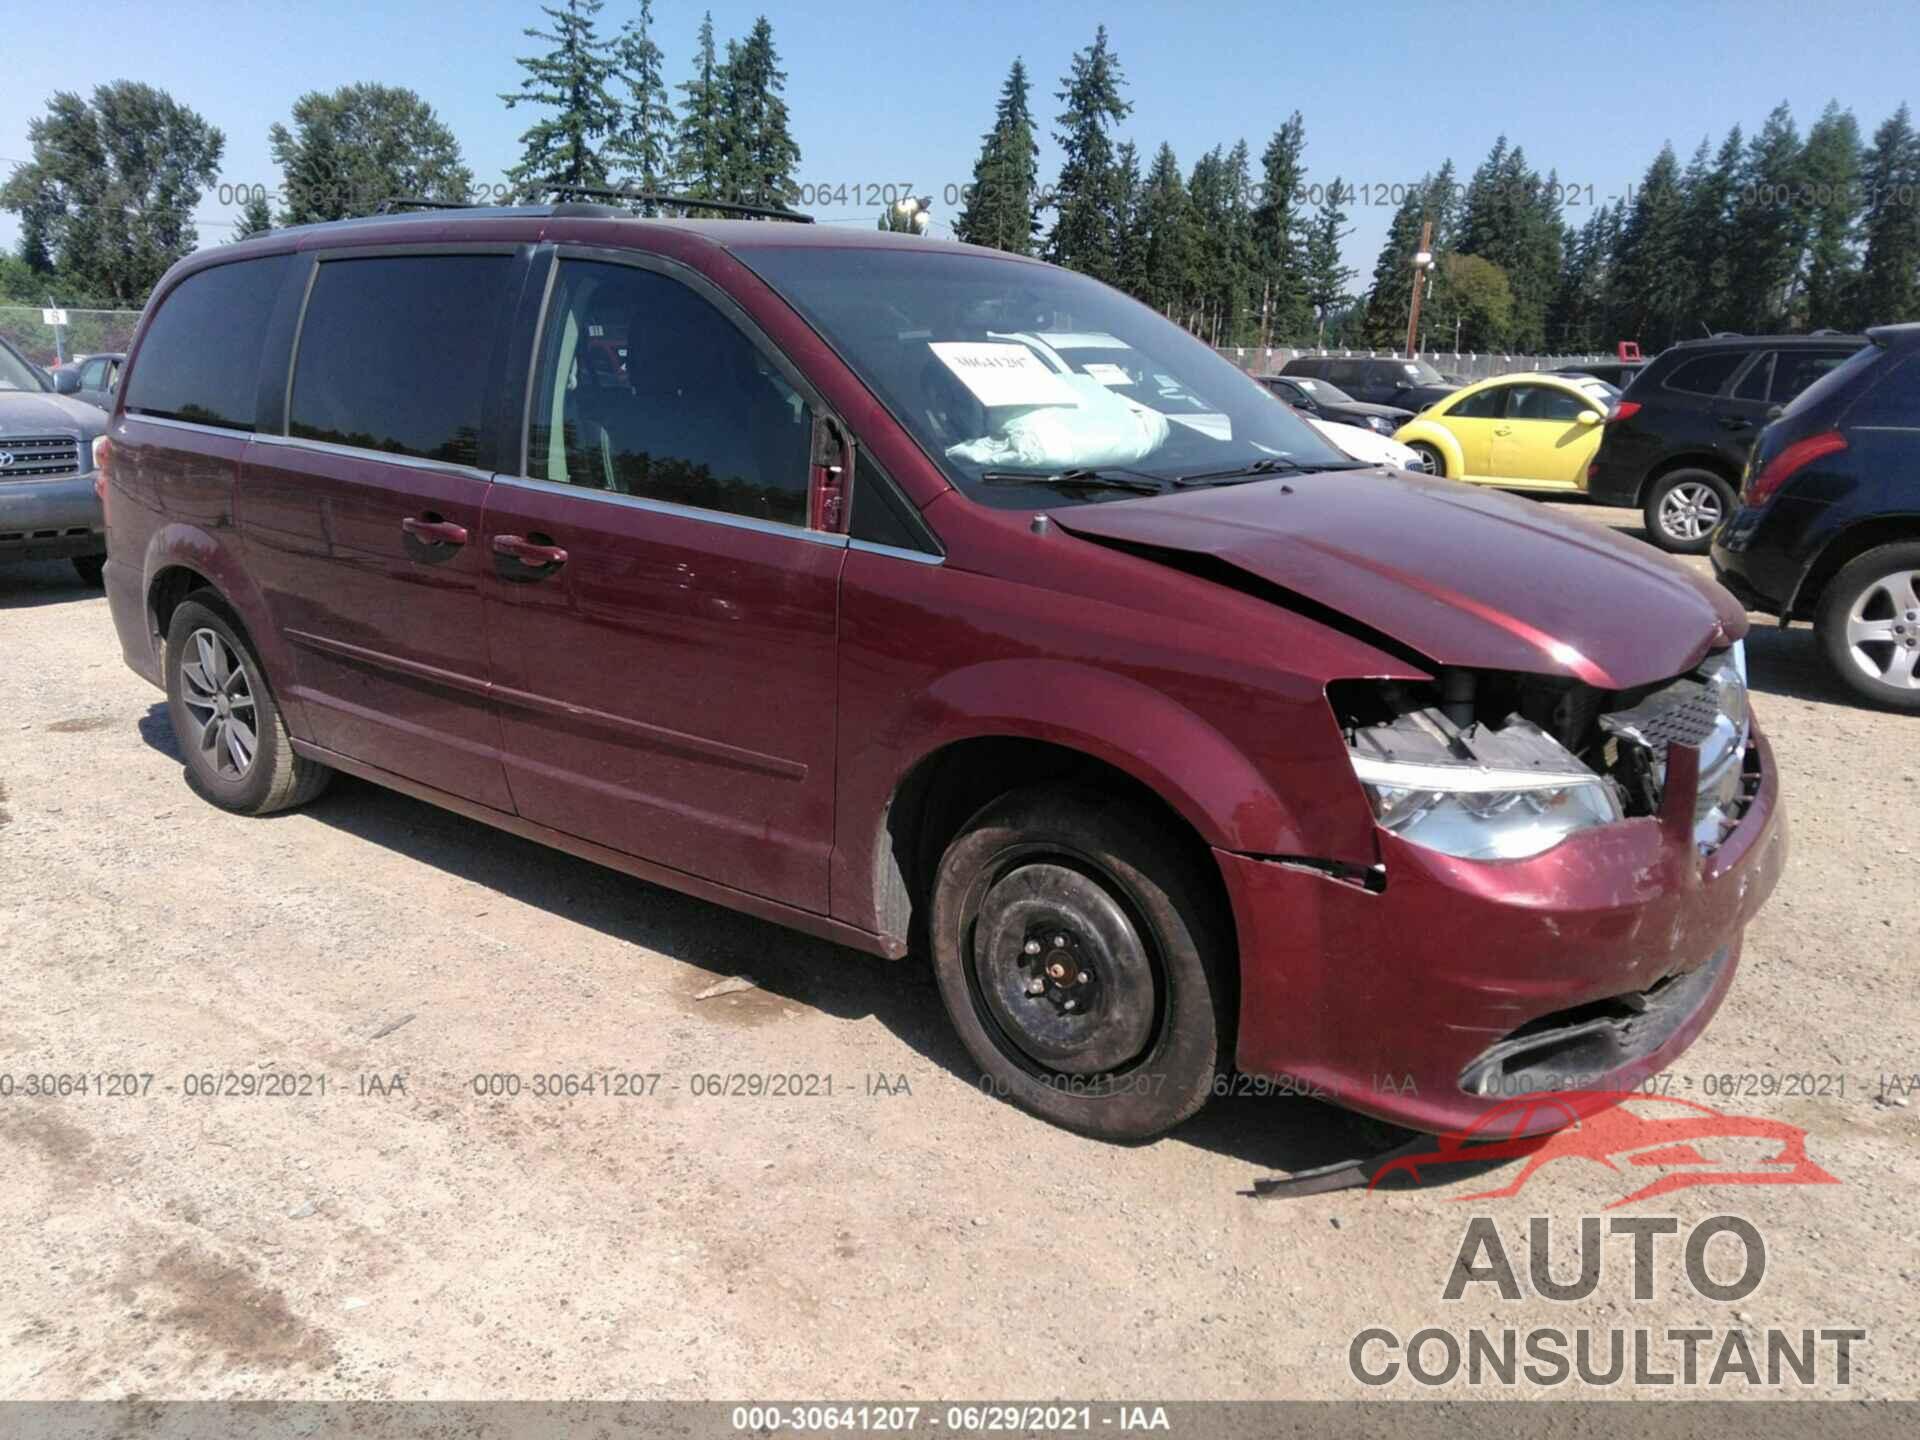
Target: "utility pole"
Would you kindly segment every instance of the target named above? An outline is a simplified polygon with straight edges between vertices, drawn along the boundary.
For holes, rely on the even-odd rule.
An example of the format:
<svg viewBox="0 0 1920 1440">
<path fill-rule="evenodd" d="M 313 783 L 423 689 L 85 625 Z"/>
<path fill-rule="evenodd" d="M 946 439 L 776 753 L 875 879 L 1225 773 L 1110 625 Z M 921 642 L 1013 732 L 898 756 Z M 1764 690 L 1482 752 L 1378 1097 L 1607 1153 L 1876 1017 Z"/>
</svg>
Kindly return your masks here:
<svg viewBox="0 0 1920 1440">
<path fill-rule="evenodd" d="M 1406 346 L 1408 358 L 1415 356 L 1422 294 L 1422 285 L 1426 272 L 1433 262 L 1431 251 L 1433 225 L 1430 218 L 1423 222 L 1420 246 L 1413 259 L 1414 275 L 1412 285 L 1409 321 Z"/>
</svg>

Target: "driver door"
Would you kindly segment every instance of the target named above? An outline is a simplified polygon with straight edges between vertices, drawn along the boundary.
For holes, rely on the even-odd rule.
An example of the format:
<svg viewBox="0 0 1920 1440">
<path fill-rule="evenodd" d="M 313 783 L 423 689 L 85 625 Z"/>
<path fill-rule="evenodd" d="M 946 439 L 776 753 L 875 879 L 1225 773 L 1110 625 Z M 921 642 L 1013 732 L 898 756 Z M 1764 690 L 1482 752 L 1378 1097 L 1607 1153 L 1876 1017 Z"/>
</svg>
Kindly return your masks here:
<svg viewBox="0 0 1920 1440">
<path fill-rule="evenodd" d="M 1584 486 L 1587 468 L 1596 453 L 1601 433 L 1599 403 L 1569 388 L 1541 383 L 1508 386 L 1505 417 L 1492 428 L 1488 471 L 1496 481 L 1526 488 L 1578 490 Z M 1582 424 L 1580 415 L 1593 415 L 1593 420 Z"/>
<path fill-rule="evenodd" d="M 1464 480 L 1485 483 L 1493 475 L 1491 453 L 1495 431 L 1503 425 L 1509 386 L 1492 386 L 1452 401 L 1444 414 L 1435 418 L 1454 437 L 1462 452 Z"/>
</svg>

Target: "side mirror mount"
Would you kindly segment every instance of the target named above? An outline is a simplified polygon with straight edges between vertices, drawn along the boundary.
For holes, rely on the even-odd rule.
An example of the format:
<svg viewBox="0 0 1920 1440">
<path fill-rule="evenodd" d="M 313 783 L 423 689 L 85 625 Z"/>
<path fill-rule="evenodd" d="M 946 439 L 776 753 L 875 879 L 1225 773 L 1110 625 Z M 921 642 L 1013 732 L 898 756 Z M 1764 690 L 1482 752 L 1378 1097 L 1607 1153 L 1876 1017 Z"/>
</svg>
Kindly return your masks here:
<svg viewBox="0 0 1920 1440">
<path fill-rule="evenodd" d="M 71 367 L 65 367 L 53 373 L 54 387 L 57 393 L 64 395 L 75 395 L 82 389 L 79 370 Z"/>
<path fill-rule="evenodd" d="M 1580 412 L 1576 418 L 1578 423 L 1584 426 L 1591 426 L 1601 423 L 1603 417 L 1595 410 L 1587 409 Z"/>
</svg>

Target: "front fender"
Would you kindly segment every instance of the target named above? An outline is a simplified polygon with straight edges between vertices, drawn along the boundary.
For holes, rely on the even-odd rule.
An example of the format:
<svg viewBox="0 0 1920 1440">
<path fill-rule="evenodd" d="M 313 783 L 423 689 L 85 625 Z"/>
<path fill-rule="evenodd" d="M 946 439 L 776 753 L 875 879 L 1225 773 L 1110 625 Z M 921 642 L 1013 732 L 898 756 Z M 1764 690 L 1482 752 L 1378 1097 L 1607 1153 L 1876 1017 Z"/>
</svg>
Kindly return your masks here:
<svg viewBox="0 0 1920 1440">
<path fill-rule="evenodd" d="M 1440 452 L 1446 463 L 1446 476 L 1436 478 L 1459 477 L 1465 474 L 1464 455 L 1458 441 L 1444 426 L 1432 421 L 1416 418 L 1401 427 L 1392 437 L 1404 446 L 1422 441 Z"/>
<path fill-rule="evenodd" d="M 903 775 L 936 751 L 966 738 L 1032 738 L 1086 753 L 1141 782 L 1181 814 L 1211 846 L 1250 853 L 1299 853 L 1303 842 L 1290 809 L 1244 754 L 1195 712 L 1166 695 L 1126 676 L 1072 661 L 1035 658 L 986 661 L 945 675 L 928 687 L 929 724 Z"/>
</svg>

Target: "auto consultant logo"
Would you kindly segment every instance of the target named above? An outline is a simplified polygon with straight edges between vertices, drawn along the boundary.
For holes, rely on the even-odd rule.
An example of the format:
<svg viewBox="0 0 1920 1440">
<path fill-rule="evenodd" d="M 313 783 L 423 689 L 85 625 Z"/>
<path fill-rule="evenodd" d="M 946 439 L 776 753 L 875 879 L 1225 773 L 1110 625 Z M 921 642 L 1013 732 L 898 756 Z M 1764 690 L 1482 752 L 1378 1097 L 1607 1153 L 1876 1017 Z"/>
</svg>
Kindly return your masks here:
<svg viewBox="0 0 1920 1440">
<path fill-rule="evenodd" d="M 1707 1315 L 1721 1323 L 1603 1327 L 1588 1323 L 1428 1325 L 1406 1331 L 1371 1325 L 1352 1335 L 1347 1354 L 1349 1377 L 1372 1390 L 1401 1384 L 1432 1388 L 1514 1387 L 1524 1384 L 1551 1390 L 1570 1384 L 1592 1387 L 1843 1388 L 1852 1385 L 1858 1350 L 1869 1341 L 1865 1327 L 1829 1324 L 1754 1326 L 1744 1312 L 1725 1309 Z M 1630 1298 L 1635 1306 L 1664 1299 L 1662 1280 L 1693 1319 L 1704 1303 L 1729 1308 L 1760 1290 L 1768 1268 L 1768 1246 L 1758 1226 L 1739 1216 L 1720 1214 L 1701 1220 L 1679 1241 L 1682 1221 L 1672 1216 L 1613 1216 L 1604 1224 L 1599 1216 L 1581 1217 L 1577 1263 L 1556 1262 L 1552 1218 L 1539 1214 L 1505 1230 L 1492 1215 L 1472 1216 L 1440 1290 L 1440 1303 L 1544 1301 L 1571 1306 L 1601 1298 L 1605 1276 L 1618 1271 L 1622 1248 L 1629 1252 Z M 1671 1283 L 1675 1243 L 1680 1246 L 1682 1284 Z"/>
<path fill-rule="evenodd" d="M 1396 1155 L 1373 1172 L 1370 1190 L 1396 1178 L 1421 1183 L 1452 1166 L 1476 1166 L 1522 1158 L 1527 1162 L 1504 1184 L 1450 1198 L 1473 1202 L 1516 1195 L 1543 1169 L 1557 1159 L 1582 1160 L 1618 1174 L 1625 1193 L 1607 1203 L 1607 1209 L 1631 1205 L 1699 1186 L 1836 1184 L 1840 1181 L 1808 1156 L 1806 1130 L 1771 1118 L 1728 1114 L 1688 1099 L 1637 1092 L 1568 1091 L 1514 1098 L 1493 1109 L 1467 1129 L 1439 1136 L 1427 1152 Z"/>
</svg>

